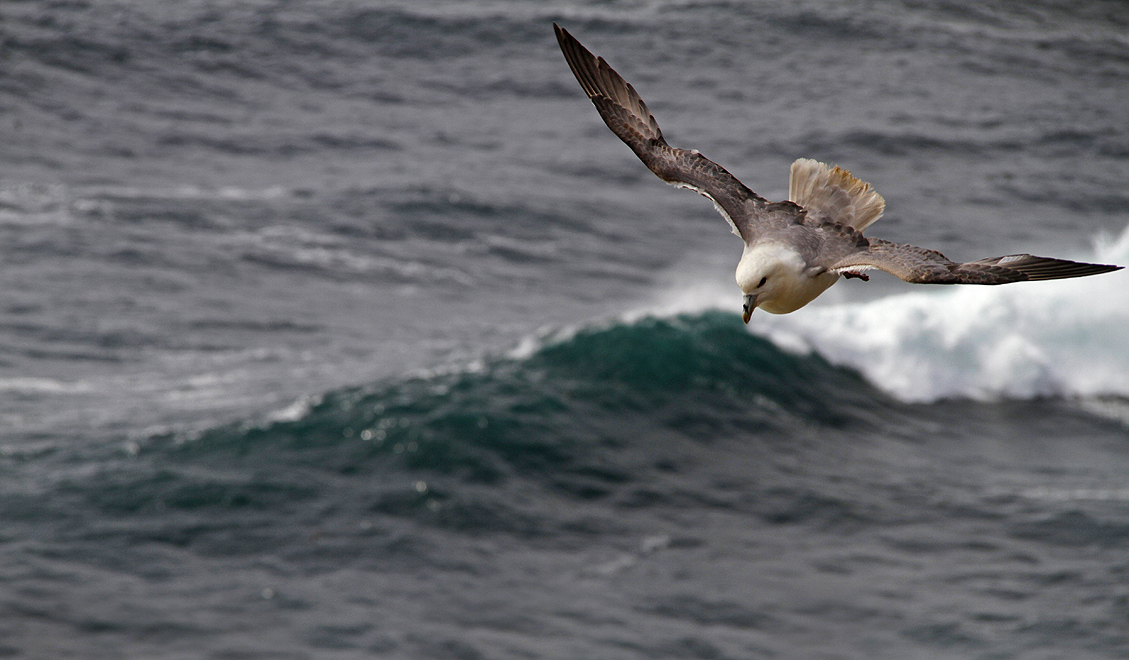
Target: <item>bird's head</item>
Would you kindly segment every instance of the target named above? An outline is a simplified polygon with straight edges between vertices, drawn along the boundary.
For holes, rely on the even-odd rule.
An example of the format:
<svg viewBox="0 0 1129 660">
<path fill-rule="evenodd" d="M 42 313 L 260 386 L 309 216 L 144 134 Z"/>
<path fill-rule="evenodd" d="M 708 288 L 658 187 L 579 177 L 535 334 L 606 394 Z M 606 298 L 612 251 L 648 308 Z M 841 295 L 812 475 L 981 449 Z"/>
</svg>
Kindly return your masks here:
<svg viewBox="0 0 1129 660">
<path fill-rule="evenodd" d="M 783 245 L 768 243 L 747 247 L 736 269 L 736 281 L 744 294 L 743 305 L 743 321 L 748 323 L 753 311 L 758 308 L 774 314 L 782 314 L 794 311 L 811 301 L 837 279 L 833 277 L 826 283 L 814 280 L 812 271 L 797 252 Z"/>
</svg>

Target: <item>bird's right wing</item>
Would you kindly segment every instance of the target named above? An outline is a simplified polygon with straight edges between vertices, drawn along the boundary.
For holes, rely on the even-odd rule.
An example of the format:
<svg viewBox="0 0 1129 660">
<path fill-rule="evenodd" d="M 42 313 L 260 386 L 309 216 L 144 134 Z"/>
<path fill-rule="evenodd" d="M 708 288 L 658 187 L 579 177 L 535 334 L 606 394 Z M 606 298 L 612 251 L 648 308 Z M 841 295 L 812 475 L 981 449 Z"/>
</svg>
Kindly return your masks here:
<svg viewBox="0 0 1129 660">
<path fill-rule="evenodd" d="M 663 180 L 675 186 L 689 188 L 710 199 L 718 210 L 729 222 L 734 232 L 748 243 L 752 241 L 756 232 L 750 212 L 750 201 L 765 202 L 723 168 L 694 150 L 676 149 L 667 144 L 657 123 L 634 88 L 628 83 L 601 58 L 597 58 L 565 30 L 554 23 L 557 38 L 565 58 L 577 79 L 607 125 L 642 161 L 653 172 Z"/>
<path fill-rule="evenodd" d="M 895 243 L 880 239 L 865 239 L 866 246 L 860 245 L 826 267 L 830 270 L 840 273 L 876 268 L 890 273 L 908 282 L 930 284 L 970 284 L 993 285 L 1015 282 L 1073 278 L 1120 270 L 1120 266 L 1085 263 L 1023 254 L 989 258 L 964 263 L 951 261 L 939 252 L 910 245 Z"/>
</svg>

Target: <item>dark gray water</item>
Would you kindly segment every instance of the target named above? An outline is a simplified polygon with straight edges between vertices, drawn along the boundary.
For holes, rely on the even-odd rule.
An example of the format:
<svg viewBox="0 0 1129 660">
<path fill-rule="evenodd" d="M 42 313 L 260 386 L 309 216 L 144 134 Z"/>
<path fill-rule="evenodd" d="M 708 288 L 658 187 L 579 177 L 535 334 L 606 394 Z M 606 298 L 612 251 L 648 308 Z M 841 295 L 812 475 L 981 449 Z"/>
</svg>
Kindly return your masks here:
<svg viewBox="0 0 1129 660">
<path fill-rule="evenodd" d="M 916 289 L 888 277 L 842 283 L 799 313 L 741 323 L 732 272 L 741 246 L 704 199 L 661 185 L 602 124 L 559 55 L 550 24 L 557 20 L 638 87 L 673 145 L 698 148 L 767 198 L 785 198 L 788 164 L 801 155 L 844 165 L 885 195 L 889 213 L 868 233 L 969 259 L 1021 251 L 1129 265 L 1129 11 L 1123 3 L 775 2 L 7 2 L 0 10 L 0 658 L 851 658 L 1129 658 L 1129 274 L 996 288 Z"/>
</svg>

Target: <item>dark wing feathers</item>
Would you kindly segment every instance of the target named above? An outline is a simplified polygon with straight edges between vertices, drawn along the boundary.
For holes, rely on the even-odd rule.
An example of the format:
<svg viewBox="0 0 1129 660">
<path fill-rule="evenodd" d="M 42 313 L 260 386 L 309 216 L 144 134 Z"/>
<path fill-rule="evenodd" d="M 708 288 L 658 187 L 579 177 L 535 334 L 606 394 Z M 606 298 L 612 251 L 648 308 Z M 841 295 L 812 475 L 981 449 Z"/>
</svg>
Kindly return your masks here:
<svg viewBox="0 0 1129 660">
<path fill-rule="evenodd" d="M 663 180 L 677 186 L 690 188 L 711 199 L 739 236 L 751 243 L 755 233 L 749 214 L 748 201 L 764 201 L 723 168 L 696 151 L 673 148 L 666 142 L 656 121 L 634 88 L 612 69 L 602 57 L 596 57 L 565 30 L 554 24 L 557 39 L 570 68 L 608 126 L 640 159 L 648 168 Z"/>
<path fill-rule="evenodd" d="M 565 30 L 554 23 L 557 39 L 566 60 L 585 93 L 594 101 L 602 99 L 604 107 L 597 106 L 603 116 L 607 107 L 619 107 L 623 112 L 619 115 L 616 128 L 609 125 L 618 136 L 630 145 L 634 142 L 653 140 L 663 141 L 662 133 L 656 121 L 635 89 L 613 70 L 602 57 L 597 58 Z M 630 133 L 620 134 L 623 128 L 629 129 Z"/>
<path fill-rule="evenodd" d="M 847 254 L 829 266 L 830 270 L 841 272 L 869 268 L 879 268 L 911 283 L 936 284 L 971 284 L 994 285 L 1014 282 L 1059 279 L 1087 276 L 1119 270 L 1119 266 L 1084 263 L 1025 254 L 988 258 L 966 263 L 953 262 L 937 251 L 878 239 L 870 238 L 866 249 Z"/>
<path fill-rule="evenodd" d="M 979 260 L 965 265 L 972 267 L 995 267 L 1023 273 L 1029 281 L 1072 278 L 1099 274 L 1119 270 L 1121 266 L 1086 263 L 1024 254 L 1018 254 Z"/>
</svg>

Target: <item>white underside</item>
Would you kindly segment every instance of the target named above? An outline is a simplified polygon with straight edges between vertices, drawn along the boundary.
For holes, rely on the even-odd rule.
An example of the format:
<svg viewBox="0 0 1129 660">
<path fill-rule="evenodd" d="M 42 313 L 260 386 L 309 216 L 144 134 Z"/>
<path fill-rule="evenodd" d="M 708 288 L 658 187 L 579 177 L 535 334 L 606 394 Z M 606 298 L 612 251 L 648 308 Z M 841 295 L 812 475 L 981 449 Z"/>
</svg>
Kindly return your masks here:
<svg viewBox="0 0 1129 660">
<path fill-rule="evenodd" d="M 801 276 L 787 283 L 783 294 L 771 299 L 759 303 L 758 308 L 773 314 L 786 314 L 797 310 L 809 303 L 825 291 L 839 279 L 839 275 L 831 272 L 825 272 L 815 277 Z"/>
</svg>

